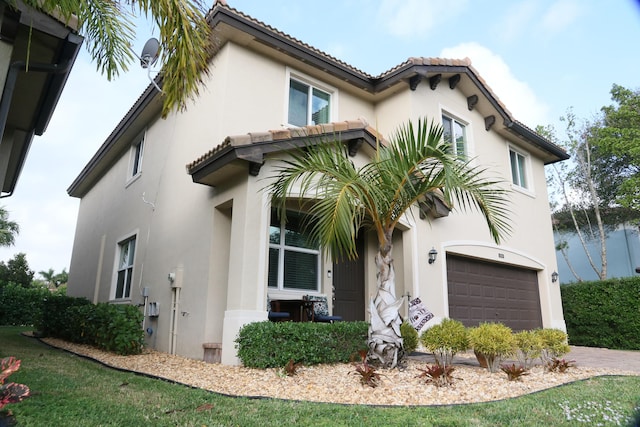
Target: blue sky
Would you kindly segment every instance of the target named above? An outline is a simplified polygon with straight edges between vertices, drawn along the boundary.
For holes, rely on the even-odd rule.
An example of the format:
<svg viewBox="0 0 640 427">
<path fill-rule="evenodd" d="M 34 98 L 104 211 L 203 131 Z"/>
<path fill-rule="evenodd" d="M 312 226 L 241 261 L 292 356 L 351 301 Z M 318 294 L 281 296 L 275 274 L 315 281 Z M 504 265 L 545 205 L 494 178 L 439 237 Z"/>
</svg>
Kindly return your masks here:
<svg viewBox="0 0 640 427">
<path fill-rule="evenodd" d="M 590 118 L 611 101 L 609 92 L 614 83 L 633 89 L 640 89 L 640 5 L 638 0 L 509 0 L 326 0 L 321 2 L 304 0 L 227 0 L 229 5 L 243 12 L 373 75 L 377 75 L 412 57 L 470 58 L 473 65 L 515 118 L 530 126 L 552 124 L 562 131 L 558 118 L 571 106 L 579 118 Z M 76 63 L 49 127 L 43 137 L 36 137 L 14 195 L 0 201 L 22 228 L 14 247 L 0 249 L 0 261 L 7 261 L 20 251 L 26 253 L 30 267 L 37 272 L 51 268 L 58 271 L 69 267 L 79 202 L 66 194 L 66 189 L 149 83 L 146 72 L 133 64 L 130 71 L 110 82 L 98 73 L 84 48 Z M 140 51 L 146 39 L 158 33 L 152 26 L 140 25 L 135 50 Z"/>
</svg>

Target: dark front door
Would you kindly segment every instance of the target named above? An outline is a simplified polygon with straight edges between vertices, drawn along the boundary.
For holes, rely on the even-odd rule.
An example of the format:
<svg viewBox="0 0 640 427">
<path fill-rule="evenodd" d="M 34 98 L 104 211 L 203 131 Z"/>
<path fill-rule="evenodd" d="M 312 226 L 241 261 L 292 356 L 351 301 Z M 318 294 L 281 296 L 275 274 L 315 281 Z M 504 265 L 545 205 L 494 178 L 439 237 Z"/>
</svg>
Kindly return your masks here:
<svg viewBox="0 0 640 427">
<path fill-rule="evenodd" d="M 334 263 L 333 270 L 333 282 L 335 290 L 335 299 L 333 303 L 333 313 L 342 317 L 346 321 L 365 320 L 365 292 L 364 269 L 364 236 L 361 232 L 356 242 L 358 259 L 351 261 L 343 261 L 338 263 Z"/>
</svg>

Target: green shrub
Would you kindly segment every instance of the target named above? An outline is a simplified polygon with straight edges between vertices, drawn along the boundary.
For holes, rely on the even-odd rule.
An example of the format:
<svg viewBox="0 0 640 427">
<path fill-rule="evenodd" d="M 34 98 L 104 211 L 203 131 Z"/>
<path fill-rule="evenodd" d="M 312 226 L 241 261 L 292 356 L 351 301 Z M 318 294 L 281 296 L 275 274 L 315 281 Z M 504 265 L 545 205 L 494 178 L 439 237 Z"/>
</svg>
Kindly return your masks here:
<svg viewBox="0 0 640 427">
<path fill-rule="evenodd" d="M 640 277 L 632 277 L 602 281 L 577 283 L 560 287 L 565 320 L 570 343 L 574 345 L 629 350 L 640 350 L 640 309 L 638 309 L 638 300 L 640 293 Z"/>
<path fill-rule="evenodd" d="M 468 330 L 470 346 L 478 353 L 486 359 L 487 367 L 491 373 L 497 372 L 502 361 L 513 354 L 515 350 L 515 340 L 512 330 L 507 326 L 501 323 L 482 323 L 478 326 Z"/>
<path fill-rule="evenodd" d="M 515 344 L 516 348 L 515 352 L 518 360 L 524 369 L 530 369 L 533 365 L 535 359 L 539 358 L 543 349 L 543 341 L 541 335 L 533 331 L 521 331 L 514 334 Z"/>
<path fill-rule="evenodd" d="M 92 305 L 89 300 L 82 298 L 76 298 L 64 295 L 52 295 L 44 300 L 41 319 L 35 325 L 39 332 L 45 337 L 49 336 L 58 338 L 69 341 L 76 342 L 76 319 L 70 319 L 68 309 L 72 307 L 87 305 Z"/>
<path fill-rule="evenodd" d="M 567 354 L 570 350 L 570 348 L 567 342 L 567 335 L 563 330 L 549 328 L 547 329 L 539 329 L 534 331 L 540 338 L 542 342 L 541 359 L 543 364 L 547 365 L 554 359 L 556 359 L 563 355 Z"/>
<path fill-rule="evenodd" d="M 415 328 L 408 322 L 404 321 L 401 325 L 400 329 L 403 342 L 404 349 L 407 355 L 415 351 L 418 345 L 419 335 Z"/>
<path fill-rule="evenodd" d="M 427 350 L 433 353 L 437 364 L 443 366 L 451 365 L 454 355 L 469 348 L 469 339 L 467 330 L 461 322 L 453 319 L 445 318 L 440 324 L 435 325 L 423 332 L 421 339 L 422 343 Z"/>
<path fill-rule="evenodd" d="M 46 298 L 51 295 L 47 289 L 41 288 L 26 288 L 19 285 L 12 284 L 8 284 L 0 288 L 0 325 L 18 325 L 20 326 L 36 324 L 42 316 L 43 304 Z"/>
<path fill-rule="evenodd" d="M 138 307 L 126 304 L 120 305 L 101 303 L 94 305 L 85 299 L 58 295 L 49 297 L 45 302 L 42 322 L 39 326 L 41 333 L 45 336 L 50 336 L 73 342 L 87 344 L 122 355 L 137 354 L 142 351 L 144 340 L 144 333 L 141 327 L 143 315 Z"/>
<path fill-rule="evenodd" d="M 290 360 L 307 365 L 330 363 L 349 362 L 359 351 L 367 348 L 368 322 L 338 322 L 330 324 L 309 322 L 272 322 L 266 321 L 250 323 L 242 327 L 235 342 L 239 358 L 245 366 L 257 368 L 284 367 Z"/>
</svg>

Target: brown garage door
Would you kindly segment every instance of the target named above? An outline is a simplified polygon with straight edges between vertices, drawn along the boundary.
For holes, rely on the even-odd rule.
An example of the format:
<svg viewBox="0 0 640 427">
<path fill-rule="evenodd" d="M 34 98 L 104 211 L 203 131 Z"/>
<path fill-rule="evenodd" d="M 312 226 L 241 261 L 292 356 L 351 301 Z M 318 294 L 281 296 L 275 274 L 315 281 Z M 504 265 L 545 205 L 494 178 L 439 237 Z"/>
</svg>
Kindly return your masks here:
<svg viewBox="0 0 640 427">
<path fill-rule="evenodd" d="M 457 256 L 447 255 L 448 296 L 450 317 L 460 321 L 467 326 L 475 326 L 482 322 L 502 322 L 516 331 L 542 327 L 541 315 L 537 276 L 535 271 L 506 265 L 493 263 Z"/>
</svg>

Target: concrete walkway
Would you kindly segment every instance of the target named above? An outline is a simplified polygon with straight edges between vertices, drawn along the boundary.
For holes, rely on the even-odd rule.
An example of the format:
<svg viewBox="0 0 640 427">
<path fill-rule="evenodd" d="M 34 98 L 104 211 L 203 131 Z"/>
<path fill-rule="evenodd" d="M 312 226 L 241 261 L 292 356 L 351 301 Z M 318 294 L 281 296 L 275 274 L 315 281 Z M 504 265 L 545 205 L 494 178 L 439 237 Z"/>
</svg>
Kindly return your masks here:
<svg viewBox="0 0 640 427">
<path fill-rule="evenodd" d="M 575 360 L 577 365 L 598 368 L 610 368 L 628 371 L 632 371 L 640 373 L 640 351 L 613 350 L 604 348 L 596 348 L 575 346 L 571 346 L 571 350 L 569 354 L 565 355 L 563 359 L 570 360 Z"/>
<path fill-rule="evenodd" d="M 614 350 L 603 348 L 582 347 L 578 346 L 571 346 L 569 353 L 561 357 L 562 359 L 575 361 L 577 366 L 597 368 L 607 368 L 625 371 L 637 372 L 640 376 L 640 351 L 634 351 Z M 456 364 L 475 366 L 479 366 L 475 357 L 471 356 L 471 358 L 468 353 L 464 355 L 455 355 L 453 363 Z M 435 361 L 432 354 L 426 353 L 413 353 L 409 358 L 427 363 L 434 363 Z"/>
</svg>

